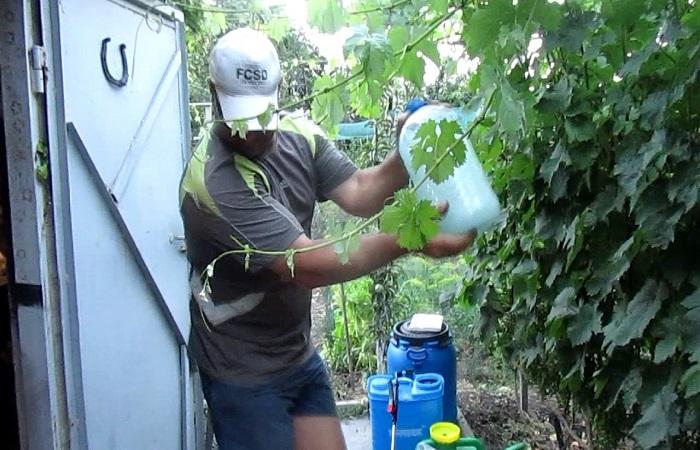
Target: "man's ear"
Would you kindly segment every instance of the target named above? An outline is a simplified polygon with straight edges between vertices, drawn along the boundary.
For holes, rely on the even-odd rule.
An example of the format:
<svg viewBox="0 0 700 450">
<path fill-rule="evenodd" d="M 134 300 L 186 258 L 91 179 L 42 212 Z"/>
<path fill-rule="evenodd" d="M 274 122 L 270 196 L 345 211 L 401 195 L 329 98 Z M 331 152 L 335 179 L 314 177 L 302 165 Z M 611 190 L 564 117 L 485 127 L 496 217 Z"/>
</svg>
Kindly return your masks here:
<svg viewBox="0 0 700 450">
<path fill-rule="evenodd" d="M 214 118 L 218 120 L 222 119 L 223 117 L 222 109 L 218 100 L 218 96 L 213 81 L 210 79 L 208 79 L 208 84 L 211 96 L 211 102 L 212 102 Z"/>
</svg>

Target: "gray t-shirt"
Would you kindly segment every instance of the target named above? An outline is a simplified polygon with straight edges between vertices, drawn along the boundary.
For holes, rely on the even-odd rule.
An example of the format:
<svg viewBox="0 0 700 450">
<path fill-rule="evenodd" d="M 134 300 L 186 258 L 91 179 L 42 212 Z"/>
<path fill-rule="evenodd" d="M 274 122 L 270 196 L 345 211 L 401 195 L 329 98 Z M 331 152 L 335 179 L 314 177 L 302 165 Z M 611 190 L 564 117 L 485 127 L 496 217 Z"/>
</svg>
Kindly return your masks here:
<svg viewBox="0 0 700 450">
<path fill-rule="evenodd" d="M 310 291 L 294 283 L 283 281 L 267 267 L 278 256 L 255 254 L 231 254 L 218 260 L 208 288 L 202 283 L 209 264 L 223 253 L 246 245 L 259 250 L 284 251 L 304 232 L 309 237 L 315 201 L 324 201 L 328 193 L 353 174 L 357 167 L 326 138 L 318 127 L 304 118 L 285 116 L 280 120 L 276 149 L 260 158 L 248 159 L 237 153 L 212 132 L 207 133 L 189 161 L 180 185 L 180 200 L 188 257 L 192 267 L 191 281 L 193 296 L 190 306 L 192 325 L 189 343 L 191 353 L 201 369 L 211 376 L 240 384 L 257 384 L 303 363 L 313 351 L 310 339 Z"/>
</svg>

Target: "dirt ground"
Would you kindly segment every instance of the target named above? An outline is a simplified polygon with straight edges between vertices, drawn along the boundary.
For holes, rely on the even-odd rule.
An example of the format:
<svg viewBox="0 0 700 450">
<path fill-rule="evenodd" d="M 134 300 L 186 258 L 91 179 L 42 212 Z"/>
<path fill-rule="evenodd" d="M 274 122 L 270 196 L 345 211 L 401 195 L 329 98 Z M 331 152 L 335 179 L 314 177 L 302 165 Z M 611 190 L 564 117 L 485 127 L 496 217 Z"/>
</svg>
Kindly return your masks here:
<svg viewBox="0 0 700 450">
<path fill-rule="evenodd" d="M 549 449 L 556 450 L 585 448 L 587 442 L 580 437 L 585 435 L 585 424 L 580 418 L 575 421 L 571 431 L 581 441 L 576 441 L 565 431 L 573 421 L 570 417 L 564 419 L 553 401 L 540 399 L 536 393 L 530 391 L 528 413 L 520 412 L 516 399 L 516 392 L 508 386 L 496 387 L 489 385 L 476 385 L 465 382 L 459 384 L 460 408 L 474 433 L 483 440 L 488 448 L 494 450 L 506 448 L 511 443 L 526 442 L 534 449 Z M 558 422 L 560 432 L 558 437 L 554 422 Z"/>
</svg>

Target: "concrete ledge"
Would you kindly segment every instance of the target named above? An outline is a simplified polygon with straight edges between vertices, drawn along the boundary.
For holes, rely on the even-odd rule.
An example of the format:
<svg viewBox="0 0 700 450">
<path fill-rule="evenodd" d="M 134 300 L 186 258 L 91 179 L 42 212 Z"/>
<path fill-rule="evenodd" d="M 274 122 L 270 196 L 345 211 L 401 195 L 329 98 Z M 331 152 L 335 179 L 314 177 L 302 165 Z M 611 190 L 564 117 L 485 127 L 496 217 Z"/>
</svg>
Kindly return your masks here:
<svg viewBox="0 0 700 450">
<path fill-rule="evenodd" d="M 336 408 L 338 416 L 341 420 L 353 417 L 361 416 L 367 414 L 368 410 L 368 400 L 366 397 L 361 399 L 345 400 L 336 402 Z"/>
</svg>

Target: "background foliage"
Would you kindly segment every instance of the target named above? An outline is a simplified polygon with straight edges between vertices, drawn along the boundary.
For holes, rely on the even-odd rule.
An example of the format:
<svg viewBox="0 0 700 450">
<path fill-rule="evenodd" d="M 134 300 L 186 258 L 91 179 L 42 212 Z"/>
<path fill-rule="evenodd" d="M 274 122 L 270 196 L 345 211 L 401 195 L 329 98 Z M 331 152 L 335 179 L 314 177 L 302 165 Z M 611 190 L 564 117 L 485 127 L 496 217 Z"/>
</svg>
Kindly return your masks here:
<svg viewBox="0 0 700 450">
<path fill-rule="evenodd" d="M 520 365 L 542 389 L 574 402 L 592 418 L 599 442 L 607 448 L 629 435 L 643 448 L 697 448 L 700 402 L 700 286 L 698 225 L 699 141 L 697 100 L 700 39 L 700 14 L 694 2 L 641 0 L 629 1 L 567 1 L 562 4 L 533 0 L 450 1 L 359 2 L 366 13 L 344 11 L 335 1 L 319 1 L 325 14 L 315 16 L 319 27 L 330 32 L 344 23 L 364 22 L 345 46 L 352 70 L 348 78 L 325 76 L 316 86 L 315 114 L 331 130 L 338 115 L 324 113 L 350 106 L 361 115 L 378 116 L 380 92 L 389 79 L 399 77 L 420 87 L 428 58 L 446 67 L 437 50 L 439 41 L 457 39 L 480 64 L 468 83 L 478 98 L 494 97 L 489 113 L 471 137 L 508 211 L 508 220 L 501 228 L 481 238 L 465 272 L 463 300 L 481 305 L 482 336 Z M 323 89 L 334 83 L 341 86 L 326 93 Z"/>
<path fill-rule="evenodd" d="M 386 111 L 383 97 L 388 88 L 399 85 L 412 92 L 424 92 L 485 113 L 469 136 L 491 178 L 509 217 L 498 229 L 483 235 L 466 261 L 461 288 L 454 297 L 459 302 L 479 305 L 482 339 L 524 371 L 540 388 L 580 407 L 592 421 L 598 444 L 612 449 L 621 438 L 632 437 L 641 448 L 697 448 L 700 425 L 700 255 L 698 191 L 700 184 L 700 113 L 698 109 L 698 72 L 700 68 L 700 11 L 695 1 L 675 0 L 516 0 L 361 0 L 345 8 L 336 0 L 309 0 L 310 21 L 323 32 L 333 32 L 347 24 L 354 28 L 344 47 L 347 67 L 328 72 L 320 62 L 298 80 L 314 75 L 310 115 L 334 136 L 339 122 L 348 116 L 381 119 Z M 403 243 L 421 242 L 434 232 L 433 216 L 408 188 L 390 206 L 408 225 L 398 230 Z M 458 142 L 438 142 L 431 154 L 451 155 L 458 163 Z M 426 68 L 434 64 L 441 69 L 436 86 L 424 87 Z M 365 305 L 368 281 L 356 283 L 358 305 Z M 475 58 L 472 73 L 458 68 L 469 58 Z M 438 141 L 435 130 L 424 130 L 426 141 Z M 440 89 L 453 82 L 462 89 Z M 434 176 L 445 177 L 444 165 Z M 425 160 L 427 148 L 416 149 Z"/>
</svg>

